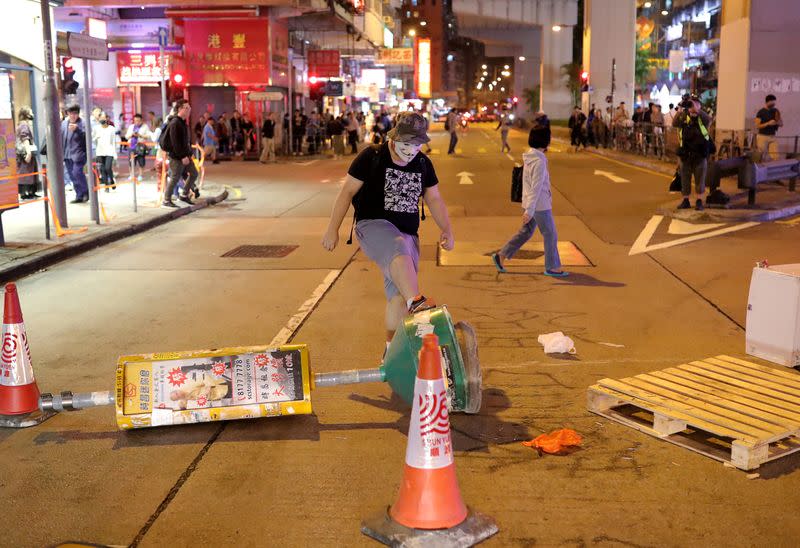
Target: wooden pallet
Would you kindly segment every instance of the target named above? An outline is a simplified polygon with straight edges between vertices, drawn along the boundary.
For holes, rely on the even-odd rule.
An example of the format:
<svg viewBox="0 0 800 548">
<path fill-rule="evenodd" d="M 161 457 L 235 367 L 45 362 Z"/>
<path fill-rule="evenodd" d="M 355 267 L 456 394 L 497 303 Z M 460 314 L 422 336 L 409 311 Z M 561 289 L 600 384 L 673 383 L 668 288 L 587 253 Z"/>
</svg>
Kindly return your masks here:
<svg viewBox="0 0 800 548">
<path fill-rule="evenodd" d="M 800 451 L 800 375 L 783 368 L 774 368 L 723 355 L 619 380 L 605 379 L 588 388 L 588 407 L 590 411 L 670 442 L 722 461 L 744 470 L 751 470 L 766 462 Z"/>
</svg>

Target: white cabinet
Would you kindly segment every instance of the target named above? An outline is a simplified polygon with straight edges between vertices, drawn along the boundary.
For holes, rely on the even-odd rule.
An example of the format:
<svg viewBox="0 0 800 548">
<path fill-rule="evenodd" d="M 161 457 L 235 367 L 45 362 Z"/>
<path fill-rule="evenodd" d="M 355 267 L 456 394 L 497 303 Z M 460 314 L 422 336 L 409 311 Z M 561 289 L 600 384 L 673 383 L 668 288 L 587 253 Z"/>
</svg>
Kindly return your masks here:
<svg viewBox="0 0 800 548">
<path fill-rule="evenodd" d="M 789 264 L 764 268 L 758 267 L 754 268 L 751 280 L 746 321 L 746 353 L 788 367 L 800 366 L 800 264 Z"/>
</svg>

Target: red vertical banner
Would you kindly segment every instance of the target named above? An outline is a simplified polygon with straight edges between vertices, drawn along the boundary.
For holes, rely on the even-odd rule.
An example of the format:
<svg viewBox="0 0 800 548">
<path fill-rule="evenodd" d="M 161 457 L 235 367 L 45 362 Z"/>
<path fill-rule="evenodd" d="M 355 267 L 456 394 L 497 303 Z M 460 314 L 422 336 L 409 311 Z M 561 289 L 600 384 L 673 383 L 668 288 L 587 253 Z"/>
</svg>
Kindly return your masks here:
<svg viewBox="0 0 800 548">
<path fill-rule="evenodd" d="M 288 87 L 289 79 L 289 43 L 288 26 L 285 19 L 271 19 L 269 30 L 270 39 L 271 79 L 271 85 L 281 87 Z"/>
<path fill-rule="evenodd" d="M 418 98 L 431 98 L 432 93 L 431 82 L 431 40 L 422 38 L 416 41 L 415 82 L 415 88 Z"/>
<path fill-rule="evenodd" d="M 216 84 L 245 85 L 269 85 L 268 62 L 269 43 L 267 18 L 240 19 L 185 20 L 185 48 L 188 71 L 187 85 Z"/>
<path fill-rule="evenodd" d="M 122 90 L 121 94 L 122 110 L 123 119 L 126 126 L 132 124 L 135 111 L 135 102 L 134 93 L 129 90 Z"/>
</svg>

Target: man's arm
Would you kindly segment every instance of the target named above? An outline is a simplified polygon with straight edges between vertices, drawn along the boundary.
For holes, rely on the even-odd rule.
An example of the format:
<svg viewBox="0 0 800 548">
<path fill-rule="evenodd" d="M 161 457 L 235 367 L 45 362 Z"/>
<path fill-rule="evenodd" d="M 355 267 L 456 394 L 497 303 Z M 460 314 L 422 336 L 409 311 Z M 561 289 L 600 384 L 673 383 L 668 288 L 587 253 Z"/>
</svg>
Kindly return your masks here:
<svg viewBox="0 0 800 548">
<path fill-rule="evenodd" d="M 362 188 L 364 183 L 360 180 L 348 174 L 344 184 L 335 201 L 328 227 L 322 241 L 323 247 L 329 251 L 333 251 L 337 246 L 339 237 L 338 233 L 342 223 L 349 209 L 354 196 Z"/>
<path fill-rule="evenodd" d="M 428 205 L 430 212 L 441 232 L 440 242 L 443 248 L 448 251 L 453 249 L 455 243 L 451 226 L 446 206 L 442 198 L 437 185 L 426 188 L 424 192 L 424 202 Z"/>
</svg>

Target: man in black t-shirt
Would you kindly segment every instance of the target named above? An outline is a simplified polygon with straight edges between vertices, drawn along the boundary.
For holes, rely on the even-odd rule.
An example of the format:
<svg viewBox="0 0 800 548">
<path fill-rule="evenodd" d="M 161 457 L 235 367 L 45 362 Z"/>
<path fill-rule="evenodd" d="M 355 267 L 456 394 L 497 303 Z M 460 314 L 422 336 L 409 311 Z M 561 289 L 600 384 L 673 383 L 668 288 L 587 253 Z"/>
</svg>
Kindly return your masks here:
<svg viewBox="0 0 800 548">
<path fill-rule="evenodd" d="M 776 107 L 776 96 L 771 94 L 766 96 L 765 101 L 765 107 L 759 110 L 755 119 L 755 126 L 758 131 L 756 144 L 758 149 L 762 155 L 762 162 L 778 159 L 778 147 L 777 140 L 775 136 L 779 127 L 783 125 L 780 112 Z"/>
<path fill-rule="evenodd" d="M 322 240 L 322 246 L 331 252 L 338 244 L 340 227 L 352 202 L 355 208 L 355 229 L 362 251 L 382 269 L 385 292 L 388 301 L 386 313 L 387 345 L 406 315 L 434 307 L 434 303 L 420 294 L 418 284 L 419 243 L 418 239 L 419 217 L 419 199 L 423 198 L 441 232 L 440 243 L 445 250 L 453 250 L 454 238 L 445 203 L 439 194 L 438 179 L 430 159 L 420 151 L 421 145 L 428 142 L 426 119 L 416 112 L 403 112 L 397 115 L 396 125 L 387 135 L 388 141 L 379 147 L 368 147 L 359 154 L 350 166 L 346 181 L 336 200 L 328 228 Z"/>
</svg>

